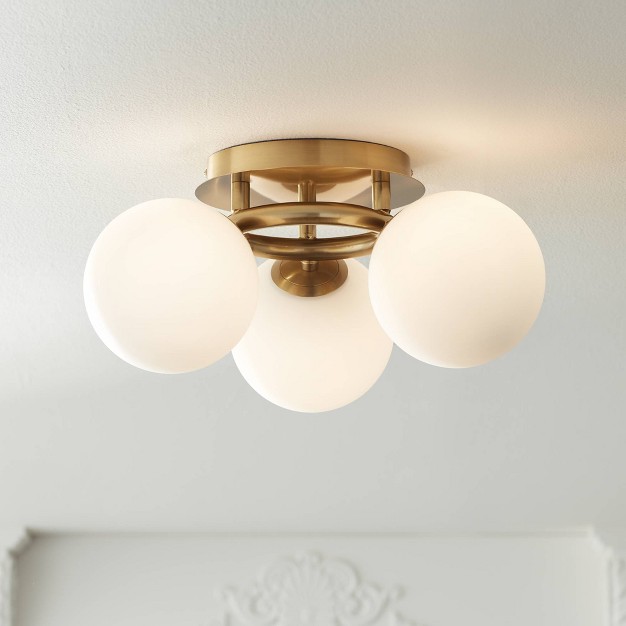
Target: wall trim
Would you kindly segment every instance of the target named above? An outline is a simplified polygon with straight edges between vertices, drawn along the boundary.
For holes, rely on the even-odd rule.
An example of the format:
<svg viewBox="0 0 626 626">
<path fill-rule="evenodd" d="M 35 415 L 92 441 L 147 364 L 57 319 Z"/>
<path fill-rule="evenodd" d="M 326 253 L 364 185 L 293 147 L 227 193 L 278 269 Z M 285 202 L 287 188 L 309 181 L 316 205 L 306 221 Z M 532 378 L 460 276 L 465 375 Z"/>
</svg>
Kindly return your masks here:
<svg viewBox="0 0 626 626">
<path fill-rule="evenodd" d="M 340 626 L 416 626 L 415 622 L 404 615 L 398 606 L 403 594 L 401 587 L 379 585 L 362 576 L 356 564 L 347 560 L 309 551 L 300 551 L 290 556 L 269 558 L 265 567 L 244 576 L 238 585 L 221 585 L 216 592 L 220 607 L 207 626 L 313 626 L 330 623 Z M 460 539 L 563 538 L 582 537 L 594 541 L 606 560 L 609 586 L 606 617 L 606 626 L 626 626 L 626 527 L 610 530 L 593 528 L 530 532 L 438 533 L 272 533 L 150 532 L 146 533 L 128 532 L 99 533 L 79 532 L 51 532 L 37 533 L 36 537 L 58 536 L 86 537 L 103 536 L 130 537 L 137 536 L 238 538 L 299 537 L 372 537 L 381 538 Z M 16 561 L 32 540 L 32 536 L 24 527 L 0 528 L 0 626 L 15 626 Z"/>
<path fill-rule="evenodd" d="M 0 626 L 14 626 L 15 614 L 16 569 L 15 565 L 17 558 L 30 542 L 30 536 L 26 528 L 0 528 Z"/>
<path fill-rule="evenodd" d="M 600 527 L 594 529 L 596 542 L 605 554 L 606 559 L 608 586 L 607 609 L 607 626 L 626 626 L 626 528 L 604 528 Z"/>
</svg>

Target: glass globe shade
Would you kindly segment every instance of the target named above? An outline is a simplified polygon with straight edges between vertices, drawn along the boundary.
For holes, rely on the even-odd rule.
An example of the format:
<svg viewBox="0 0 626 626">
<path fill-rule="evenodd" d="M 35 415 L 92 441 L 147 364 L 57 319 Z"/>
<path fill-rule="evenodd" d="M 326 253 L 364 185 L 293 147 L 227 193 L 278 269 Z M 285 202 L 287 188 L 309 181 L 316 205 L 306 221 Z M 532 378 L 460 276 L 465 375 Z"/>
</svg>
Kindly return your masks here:
<svg viewBox="0 0 626 626">
<path fill-rule="evenodd" d="M 370 294 L 375 313 L 382 327 L 399 347 L 415 358 L 434 365 L 456 368 L 475 366 L 492 360 L 513 348 L 528 332 L 538 315 L 545 291 L 545 272 L 543 258 L 537 241 L 524 221 L 508 207 L 494 199 L 477 193 L 457 191 L 438 193 L 425 197 L 402 210 L 383 230 L 373 250 L 370 265 Z"/>
<path fill-rule="evenodd" d="M 259 301 L 254 318 L 242 340 L 233 350 L 235 362 L 246 381 L 262 396 L 274 404 L 295 411 L 314 413 L 340 408 L 362 396 L 380 377 L 389 359 L 393 344 L 380 327 L 371 308 L 367 288 L 367 269 L 357 261 L 347 260 L 349 273 L 345 283 L 336 290 L 323 296 L 303 297 L 289 294 L 274 284 L 271 275 L 272 260 L 259 266 Z"/>
<path fill-rule="evenodd" d="M 116 217 L 98 237 L 89 255 L 84 276 L 84 296 L 88 316 L 97 334 L 110 350 L 126 362 L 145 370 L 162 373 L 188 372 L 210 365 L 228 353 L 243 335 L 254 314 L 258 290 L 258 277 L 255 260 L 250 247 L 242 233 L 222 213 L 198 202 L 181 199 L 160 199 L 139 204 Z"/>
</svg>

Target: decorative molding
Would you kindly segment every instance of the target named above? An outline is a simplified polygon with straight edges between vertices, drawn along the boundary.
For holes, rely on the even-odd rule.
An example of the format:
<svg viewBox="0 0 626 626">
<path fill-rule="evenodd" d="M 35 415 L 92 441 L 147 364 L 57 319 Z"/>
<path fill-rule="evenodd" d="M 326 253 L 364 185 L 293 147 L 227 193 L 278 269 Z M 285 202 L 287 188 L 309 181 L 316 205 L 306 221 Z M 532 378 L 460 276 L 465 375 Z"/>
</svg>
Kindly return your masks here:
<svg viewBox="0 0 626 626">
<path fill-rule="evenodd" d="M 608 585 L 607 612 L 608 626 L 626 626 L 626 529 L 595 529 L 595 538 L 606 556 Z"/>
<path fill-rule="evenodd" d="M 25 548 L 28 544 L 30 540 L 28 532 L 22 528 L 13 528 L 9 529 L 0 529 L 0 626 L 13 626 L 15 614 L 14 609 L 14 598 L 16 586 L 15 571 L 15 563 L 18 556 Z"/>
<path fill-rule="evenodd" d="M 626 557 L 613 554 L 609 561 L 609 592 L 610 596 L 609 601 L 609 622 L 610 626 L 626 626 Z"/>
<path fill-rule="evenodd" d="M 405 618 L 395 607 L 402 593 L 399 588 L 384 589 L 374 584 L 362 581 L 354 565 L 344 560 L 325 558 L 317 553 L 305 552 L 290 558 L 279 558 L 258 573 L 255 583 L 240 589 L 229 587 L 217 591 L 223 607 L 223 618 L 213 621 L 212 626 L 416 626 L 413 622 Z"/>
</svg>

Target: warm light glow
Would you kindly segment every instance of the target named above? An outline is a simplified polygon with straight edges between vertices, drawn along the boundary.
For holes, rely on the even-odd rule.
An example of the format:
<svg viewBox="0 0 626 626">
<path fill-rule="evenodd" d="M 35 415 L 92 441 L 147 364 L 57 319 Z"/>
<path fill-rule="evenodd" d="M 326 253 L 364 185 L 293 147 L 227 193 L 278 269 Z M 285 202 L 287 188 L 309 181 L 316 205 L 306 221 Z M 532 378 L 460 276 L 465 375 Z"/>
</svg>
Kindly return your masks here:
<svg viewBox="0 0 626 626">
<path fill-rule="evenodd" d="M 338 289 L 324 296 L 302 297 L 288 294 L 275 285 L 270 274 L 273 261 L 267 261 L 259 267 L 259 301 L 256 313 L 248 331 L 233 351 L 235 361 L 245 379 L 261 395 L 273 403 L 291 410 L 311 413 L 332 410 L 348 404 L 363 395 L 376 381 L 384 370 L 392 350 L 392 343 L 379 326 L 371 307 L 367 289 L 367 269 L 357 261 L 347 260 L 349 272 L 346 282 Z"/>
<path fill-rule="evenodd" d="M 414 357 L 430 364 L 447 367 L 469 367 L 487 362 L 510 350 L 526 335 L 539 313 L 545 289 L 545 270 L 540 248 L 530 229 L 516 213 L 495 199 L 473 192 L 444 192 L 427 196 L 403 209 L 385 228 L 374 247 L 370 264 L 370 292 L 374 310 L 383 328 L 398 346 Z"/>
<path fill-rule="evenodd" d="M 88 259 L 84 277 L 84 297 L 89 319 L 100 338 L 121 359 L 141 369 L 163 373 L 187 372 L 210 365 L 228 353 L 244 334 L 253 315 L 257 301 L 258 279 L 255 261 L 250 247 L 241 232 L 218 211 L 198 202 L 179 199 L 161 199 L 140 204 L 121 214 L 108 225 L 95 242 Z"/>
</svg>

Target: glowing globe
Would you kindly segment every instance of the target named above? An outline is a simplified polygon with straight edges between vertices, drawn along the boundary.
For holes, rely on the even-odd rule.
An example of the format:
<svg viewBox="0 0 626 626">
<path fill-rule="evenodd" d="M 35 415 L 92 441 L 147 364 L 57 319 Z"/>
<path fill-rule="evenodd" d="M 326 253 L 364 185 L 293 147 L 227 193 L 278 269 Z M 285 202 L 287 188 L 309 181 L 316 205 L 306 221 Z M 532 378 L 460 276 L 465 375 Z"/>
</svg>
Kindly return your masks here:
<svg viewBox="0 0 626 626">
<path fill-rule="evenodd" d="M 112 352 L 125 361 L 144 370 L 163 373 L 189 372 L 210 365 L 228 353 L 244 334 L 253 316 L 257 302 L 258 278 L 255 260 L 250 247 L 242 233 L 221 213 L 199 202 L 180 199 L 160 199 L 139 204 L 116 217 L 98 237 L 89 255 L 84 276 L 84 295 L 88 316 L 97 334 Z"/>
<path fill-rule="evenodd" d="M 335 291 L 318 297 L 301 297 L 287 293 L 274 284 L 271 275 L 272 261 L 267 261 L 259 267 L 259 299 L 257 310 L 248 330 L 240 342 L 233 350 L 234 359 L 245 380 L 262 396 L 274 404 L 295 411 L 315 413 L 339 408 L 359 398 L 371 388 L 383 372 L 391 354 L 392 343 L 382 330 L 373 312 L 368 295 L 368 271 L 361 263 L 348 259 L 348 276 L 345 283 Z"/>
<path fill-rule="evenodd" d="M 545 290 L 545 272 L 542 254 L 534 235 L 522 219 L 508 207 L 493 198 L 470 192 L 443 192 L 424 197 L 401 211 L 384 229 L 375 245 L 370 262 L 370 294 L 374 311 L 383 329 L 400 348 L 417 359 L 438 366 L 460 368 L 483 364 L 509 351 L 526 335 L 539 314 Z"/>
</svg>

